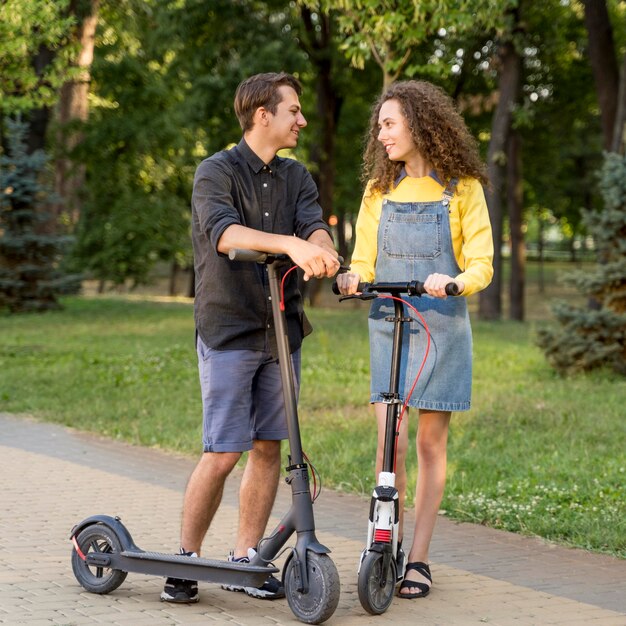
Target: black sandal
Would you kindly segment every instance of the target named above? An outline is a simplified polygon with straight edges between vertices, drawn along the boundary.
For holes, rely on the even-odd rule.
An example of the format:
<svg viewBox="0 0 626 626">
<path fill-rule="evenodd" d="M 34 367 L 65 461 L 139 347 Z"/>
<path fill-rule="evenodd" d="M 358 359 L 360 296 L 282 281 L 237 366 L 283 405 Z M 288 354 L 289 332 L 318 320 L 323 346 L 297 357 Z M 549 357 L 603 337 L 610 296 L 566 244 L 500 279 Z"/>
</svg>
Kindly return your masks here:
<svg viewBox="0 0 626 626">
<path fill-rule="evenodd" d="M 412 562 L 406 564 L 405 577 L 399 588 L 398 596 L 402 598 L 409 599 L 424 597 L 429 594 L 432 584 L 432 578 L 429 566 L 428 564 L 421 562 Z M 406 575 L 410 570 L 414 570 L 429 580 L 431 585 L 422 582 L 418 582 L 406 579 Z M 416 586 L 420 591 L 416 593 L 402 593 L 403 589 L 415 588 Z"/>
</svg>

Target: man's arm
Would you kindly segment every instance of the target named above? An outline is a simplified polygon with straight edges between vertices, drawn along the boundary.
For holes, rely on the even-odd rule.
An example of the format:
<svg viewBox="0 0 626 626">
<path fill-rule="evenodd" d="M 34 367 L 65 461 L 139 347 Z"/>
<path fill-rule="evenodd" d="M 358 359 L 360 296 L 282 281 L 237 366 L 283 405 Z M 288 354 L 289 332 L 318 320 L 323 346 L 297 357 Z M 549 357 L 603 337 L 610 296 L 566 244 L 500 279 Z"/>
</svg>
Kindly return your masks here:
<svg viewBox="0 0 626 626">
<path fill-rule="evenodd" d="M 227 254 L 232 249 L 248 249 L 277 254 L 287 254 L 304 272 L 304 279 L 330 277 L 334 276 L 339 268 L 337 254 L 327 233 L 321 229 L 313 232 L 307 241 L 294 236 L 269 233 L 234 224 L 226 228 L 219 239 L 217 247 L 218 253 Z M 324 237 L 315 233 L 323 233 Z"/>
<path fill-rule="evenodd" d="M 336 258 L 338 258 L 338 254 L 334 246 L 332 239 L 326 230 L 322 229 L 318 229 L 311 234 L 308 238 L 307 241 L 323 248 L 332 254 Z"/>
</svg>

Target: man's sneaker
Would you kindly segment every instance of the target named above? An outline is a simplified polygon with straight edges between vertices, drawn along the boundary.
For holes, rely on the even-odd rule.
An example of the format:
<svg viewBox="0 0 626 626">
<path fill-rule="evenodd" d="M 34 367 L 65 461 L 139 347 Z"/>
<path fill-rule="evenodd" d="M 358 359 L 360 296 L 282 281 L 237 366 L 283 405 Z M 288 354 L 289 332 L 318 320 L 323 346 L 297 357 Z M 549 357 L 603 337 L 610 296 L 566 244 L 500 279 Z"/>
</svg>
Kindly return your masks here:
<svg viewBox="0 0 626 626">
<path fill-rule="evenodd" d="M 198 589 L 198 585 L 197 581 L 173 578 L 166 578 L 164 589 L 160 596 L 161 601 L 176 603 L 195 603 L 199 601 Z M 196 552 L 186 552 L 181 548 L 180 554 L 186 556 L 193 557 L 197 557 Z"/>
<path fill-rule="evenodd" d="M 222 589 L 230 591 L 243 592 L 252 597 L 271 600 L 285 597 L 284 587 L 281 581 L 270 574 L 261 587 L 251 587 L 235 585 L 222 585 Z M 253 548 L 249 548 L 248 552 L 248 556 L 244 557 L 235 558 L 232 552 L 228 555 L 228 562 L 249 563 L 251 558 L 255 556 L 256 552 Z"/>
</svg>

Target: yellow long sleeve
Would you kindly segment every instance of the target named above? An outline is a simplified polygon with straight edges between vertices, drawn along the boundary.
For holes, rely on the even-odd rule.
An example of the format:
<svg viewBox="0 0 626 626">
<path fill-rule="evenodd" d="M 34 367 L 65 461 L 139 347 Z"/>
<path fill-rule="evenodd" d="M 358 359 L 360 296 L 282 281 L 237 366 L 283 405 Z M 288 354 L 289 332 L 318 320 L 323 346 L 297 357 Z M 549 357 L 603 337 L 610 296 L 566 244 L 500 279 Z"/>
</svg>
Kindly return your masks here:
<svg viewBox="0 0 626 626">
<path fill-rule="evenodd" d="M 464 296 L 468 296 L 485 288 L 490 282 L 493 275 L 493 238 L 483 188 L 476 179 L 462 179 L 450 204 L 450 228 L 454 255 L 462 272 L 453 278 L 465 284 Z M 369 282 L 374 280 L 377 254 L 377 237 L 383 198 L 398 202 L 430 202 L 440 200 L 444 189 L 431 176 L 419 178 L 405 177 L 390 194 L 371 193 L 369 184 L 364 193 L 356 224 L 356 237 L 355 248 L 352 256 L 351 271 L 360 275 L 361 280 Z M 413 277 L 422 280 L 427 277 Z"/>
</svg>

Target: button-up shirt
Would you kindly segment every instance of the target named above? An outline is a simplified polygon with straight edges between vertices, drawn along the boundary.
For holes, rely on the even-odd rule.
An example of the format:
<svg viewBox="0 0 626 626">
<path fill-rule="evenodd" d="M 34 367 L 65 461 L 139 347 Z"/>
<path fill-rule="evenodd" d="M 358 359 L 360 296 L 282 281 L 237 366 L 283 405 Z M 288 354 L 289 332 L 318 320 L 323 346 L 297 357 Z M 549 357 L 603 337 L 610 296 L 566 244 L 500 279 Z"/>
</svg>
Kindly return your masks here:
<svg viewBox="0 0 626 626">
<path fill-rule="evenodd" d="M 264 350 L 276 355 L 276 344 L 266 266 L 255 263 L 231 261 L 217 250 L 220 237 L 230 225 L 239 225 L 270 233 L 296 236 L 306 240 L 317 229 L 329 230 L 322 218 L 322 210 L 318 203 L 318 192 L 312 177 L 303 165 L 292 159 L 276 157 L 268 164 L 264 163 L 242 139 L 236 147 L 220 152 L 201 162 L 195 174 L 192 198 L 192 233 L 196 290 L 194 310 L 197 333 L 208 347 L 221 350 L 241 349 Z M 287 276 L 285 287 L 285 310 L 291 352 L 300 347 L 303 336 L 311 331 L 303 311 L 301 295 L 297 287 L 296 271 Z"/>
</svg>

